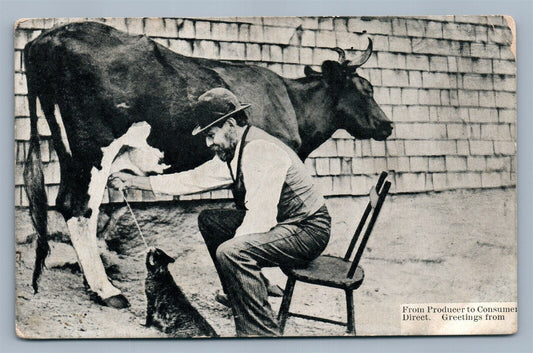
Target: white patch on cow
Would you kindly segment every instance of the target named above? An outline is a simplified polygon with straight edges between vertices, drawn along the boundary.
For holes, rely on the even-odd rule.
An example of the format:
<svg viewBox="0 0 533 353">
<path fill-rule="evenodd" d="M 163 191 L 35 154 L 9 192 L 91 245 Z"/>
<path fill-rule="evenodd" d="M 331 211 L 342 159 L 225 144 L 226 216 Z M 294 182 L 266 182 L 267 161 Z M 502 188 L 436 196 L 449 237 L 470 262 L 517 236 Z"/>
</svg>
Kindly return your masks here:
<svg viewBox="0 0 533 353">
<path fill-rule="evenodd" d="M 118 171 L 128 169 L 139 175 L 145 175 L 152 172 L 160 174 L 169 166 L 159 163 L 164 156 L 162 152 L 155 148 L 149 146 L 146 140 L 150 132 L 151 128 L 149 124 L 145 122 L 140 122 L 132 125 L 124 135 L 115 140 L 108 146 L 102 148 L 103 156 L 101 162 L 101 170 L 93 167 L 91 171 L 91 180 L 88 191 L 90 198 L 88 206 L 93 210 L 93 214 L 99 207 L 102 201 L 106 185 L 110 174 Z M 123 155 L 118 155 L 124 145 L 131 148 Z"/>
<path fill-rule="evenodd" d="M 90 218 L 78 217 L 70 219 L 67 223 L 71 236 L 73 245 L 78 256 L 79 261 L 91 290 L 95 292 L 103 299 L 120 294 L 120 290 L 113 286 L 107 278 L 104 267 L 100 258 L 97 243 L 97 223 L 99 212 L 109 175 L 114 172 L 126 169 L 130 170 L 139 175 L 145 175 L 151 172 L 162 173 L 168 166 L 159 163 L 163 156 L 162 152 L 148 145 L 146 141 L 151 129 L 150 125 L 144 121 L 132 125 L 124 135 L 118 138 L 106 147 L 102 148 L 103 156 L 101 162 L 101 170 L 93 167 L 91 171 L 91 179 L 88 190 L 89 198 L 88 206 L 92 211 Z M 124 146 L 129 146 L 125 153 L 119 155 Z"/>
<path fill-rule="evenodd" d="M 101 259 L 97 244 L 96 233 L 96 223 L 93 218 L 94 215 L 98 216 L 98 212 L 93 212 L 92 218 L 78 217 L 71 218 L 67 222 L 71 241 L 76 251 L 78 261 L 91 290 L 104 300 L 113 296 L 121 294 L 121 291 L 112 285 L 108 279 Z"/>
<path fill-rule="evenodd" d="M 170 166 L 160 163 L 164 156 L 162 152 L 157 149 L 152 147 L 145 142 L 143 145 L 128 149 L 116 157 L 111 167 L 111 173 L 112 173 L 124 170 L 128 170 L 132 172 L 136 175 L 140 175 L 145 176 L 150 173 L 160 174 Z"/>
<path fill-rule="evenodd" d="M 56 121 L 58 125 L 59 126 L 61 139 L 65 147 L 66 152 L 71 156 L 72 156 L 72 154 L 69 143 L 68 138 L 66 131 L 60 111 L 59 106 L 56 104 L 54 107 L 54 115 L 56 119 Z"/>
<path fill-rule="evenodd" d="M 116 108 L 123 108 L 128 109 L 131 107 L 125 102 L 123 102 L 118 104 L 117 103 Z"/>
</svg>

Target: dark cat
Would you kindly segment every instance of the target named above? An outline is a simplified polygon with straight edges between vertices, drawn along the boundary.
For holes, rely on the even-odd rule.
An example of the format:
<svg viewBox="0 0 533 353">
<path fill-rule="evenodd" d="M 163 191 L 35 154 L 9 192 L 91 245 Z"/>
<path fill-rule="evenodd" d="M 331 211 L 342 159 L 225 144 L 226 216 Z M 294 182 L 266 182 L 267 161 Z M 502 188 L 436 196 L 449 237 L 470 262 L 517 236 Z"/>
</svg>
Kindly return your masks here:
<svg viewBox="0 0 533 353">
<path fill-rule="evenodd" d="M 168 264 L 175 261 L 172 257 L 168 256 L 165 252 L 157 248 L 150 248 L 147 254 L 146 263 L 148 273 L 145 284 L 145 289 L 147 300 L 147 307 L 146 326 L 153 326 L 166 333 L 174 337 L 196 337 L 201 336 L 218 337 L 217 333 L 198 311 L 192 306 L 178 286 L 177 286 L 168 270 Z"/>
</svg>

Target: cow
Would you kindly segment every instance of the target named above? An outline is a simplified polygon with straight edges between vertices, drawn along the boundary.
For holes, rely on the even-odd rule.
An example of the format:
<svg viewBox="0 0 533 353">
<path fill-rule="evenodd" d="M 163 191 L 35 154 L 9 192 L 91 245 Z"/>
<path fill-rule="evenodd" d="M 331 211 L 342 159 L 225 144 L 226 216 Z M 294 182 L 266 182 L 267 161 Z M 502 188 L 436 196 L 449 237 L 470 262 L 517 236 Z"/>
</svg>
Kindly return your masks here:
<svg viewBox="0 0 533 353">
<path fill-rule="evenodd" d="M 64 25 L 45 32 L 24 47 L 24 57 L 27 79 L 31 134 L 29 151 L 25 165 L 24 176 L 32 220 L 38 234 L 35 264 L 32 283 L 34 291 L 38 292 L 38 282 L 48 252 L 46 215 L 47 203 L 40 155 L 36 105 L 38 99 L 52 134 L 52 142 L 59 159 L 61 179 L 55 207 L 64 217 L 88 287 L 103 304 L 119 308 L 127 306 L 129 302 L 107 278 L 97 250 L 96 237 L 96 222 L 105 187 L 105 179 L 116 167 L 116 160 L 126 151 L 143 151 L 151 165 L 134 171 L 140 175 L 178 172 L 198 166 L 213 156 L 202 139 L 191 135 L 195 122 L 193 105 L 202 93 L 216 87 L 225 87 L 235 93 L 241 101 L 253 103 L 248 114 L 251 123 L 276 136 L 293 148 L 303 160 L 338 129 L 345 129 L 356 138 L 384 140 L 391 134 L 392 124 L 373 98 L 373 85 L 356 73 L 356 69 L 365 63 L 372 53 L 372 40 L 356 61 L 346 60 L 344 52 L 339 48 L 339 61 L 323 61 L 320 72 L 306 66 L 305 77 L 297 79 L 283 78 L 272 71 L 258 66 L 182 56 L 143 35 L 133 36 L 97 22 L 81 22 Z"/>
</svg>

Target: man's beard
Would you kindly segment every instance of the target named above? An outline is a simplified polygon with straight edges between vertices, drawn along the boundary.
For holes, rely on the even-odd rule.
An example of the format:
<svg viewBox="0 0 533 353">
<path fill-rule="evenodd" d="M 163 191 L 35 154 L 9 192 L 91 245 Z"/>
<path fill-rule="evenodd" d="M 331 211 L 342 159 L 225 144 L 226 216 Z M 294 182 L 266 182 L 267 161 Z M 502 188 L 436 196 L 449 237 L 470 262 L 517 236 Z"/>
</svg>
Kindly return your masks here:
<svg viewBox="0 0 533 353">
<path fill-rule="evenodd" d="M 232 160 L 235 154 L 235 148 L 233 147 L 234 148 L 222 149 L 217 149 L 215 152 L 219 158 L 220 159 L 225 162 L 230 161 Z"/>
<path fill-rule="evenodd" d="M 235 154 L 235 150 L 238 142 L 236 133 L 232 130 L 226 132 L 225 137 L 229 142 L 229 147 L 226 148 L 222 147 L 216 146 L 214 150 L 217 155 L 222 161 L 226 162 L 230 161 L 234 158 Z"/>
</svg>

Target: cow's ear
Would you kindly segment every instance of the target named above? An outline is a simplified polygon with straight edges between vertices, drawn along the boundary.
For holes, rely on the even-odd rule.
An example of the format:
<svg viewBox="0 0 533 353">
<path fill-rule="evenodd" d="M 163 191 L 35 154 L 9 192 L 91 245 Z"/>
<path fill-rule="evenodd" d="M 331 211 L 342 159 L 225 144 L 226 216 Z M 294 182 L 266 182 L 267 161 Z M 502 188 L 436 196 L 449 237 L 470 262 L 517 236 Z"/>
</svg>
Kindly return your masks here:
<svg viewBox="0 0 533 353">
<path fill-rule="evenodd" d="M 322 65 L 322 74 L 325 81 L 330 89 L 337 90 L 344 88 L 346 81 L 346 75 L 344 71 L 342 66 L 337 62 L 333 61 L 324 61 Z"/>
<path fill-rule="evenodd" d="M 306 65 L 304 69 L 304 73 L 306 77 L 321 77 L 322 75 L 320 72 L 316 71 L 308 65 Z"/>
</svg>

